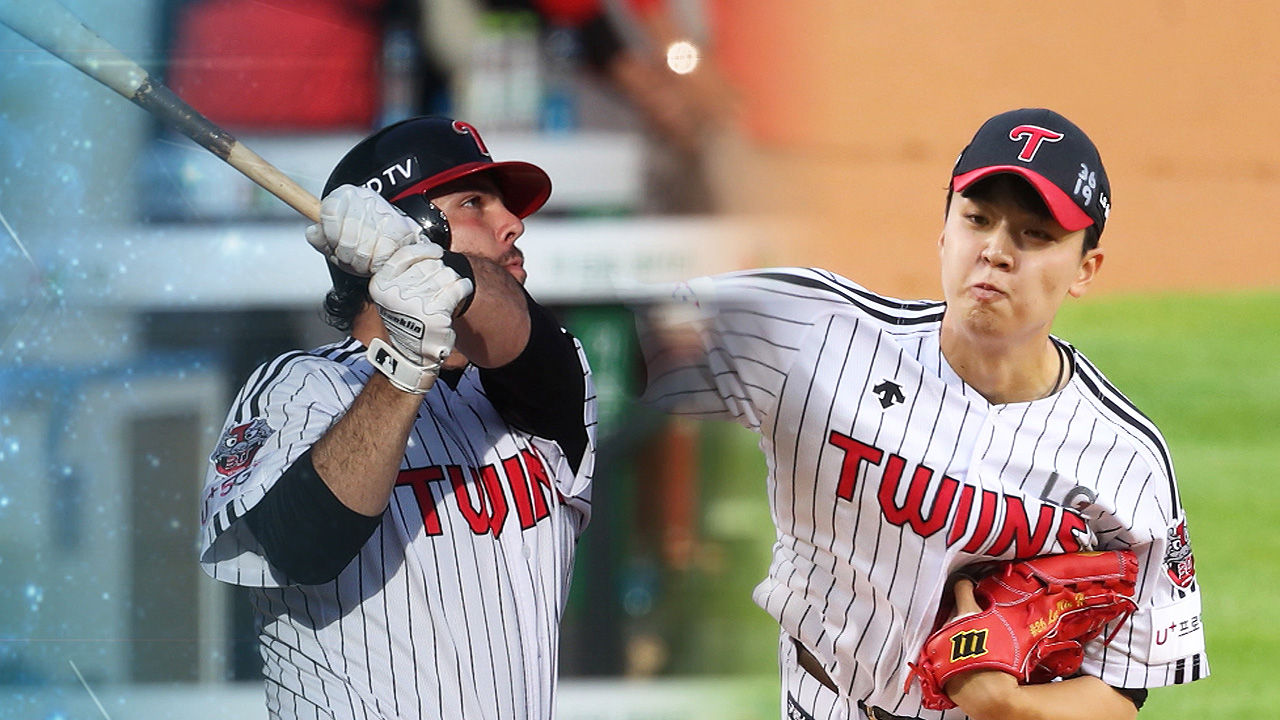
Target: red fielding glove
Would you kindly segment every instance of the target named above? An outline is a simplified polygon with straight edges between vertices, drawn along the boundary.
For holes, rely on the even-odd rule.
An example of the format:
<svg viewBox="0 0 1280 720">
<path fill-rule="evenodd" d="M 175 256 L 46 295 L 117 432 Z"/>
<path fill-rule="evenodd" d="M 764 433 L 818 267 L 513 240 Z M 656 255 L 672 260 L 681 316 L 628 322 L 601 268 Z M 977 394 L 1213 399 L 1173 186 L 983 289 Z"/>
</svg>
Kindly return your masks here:
<svg viewBox="0 0 1280 720">
<path fill-rule="evenodd" d="M 1107 624 L 1136 610 L 1134 595 L 1138 561 L 1132 552 L 1123 550 L 1061 554 L 1005 563 L 998 571 L 977 581 L 973 594 L 983 611 L 947 621 L 927 639 L 907 679 L 906 691 L 917 678 L 921 684 L 924 707 L 942 711 L 956 706 L 943 692 L 946 682 L 958 673 L 981 669 L 1003 671 L 1016 677 L 1020 684 L 1036 684 L 1071 675 L 1079 669 L 1083 659 L 1083 644 L 1099 636 Z M 1105 640 L 1110 642 L 1123 620 Z"/>
</svg>

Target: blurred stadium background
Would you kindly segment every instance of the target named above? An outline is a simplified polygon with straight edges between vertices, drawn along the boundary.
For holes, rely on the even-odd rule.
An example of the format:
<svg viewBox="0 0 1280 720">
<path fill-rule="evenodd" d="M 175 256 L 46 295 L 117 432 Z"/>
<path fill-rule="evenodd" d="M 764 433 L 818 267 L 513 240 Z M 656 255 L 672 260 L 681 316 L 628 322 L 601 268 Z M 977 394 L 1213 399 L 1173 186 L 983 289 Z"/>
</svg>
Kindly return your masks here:
<svg viewBox="0 0 1280 720">
<path fill-rule="evenodd" d="M 537 161 L 553 176 L 553 202 L 527 225 L 529 288 L 585 342 L 600 387 L 602 443 L 595 516 L 584 538 L 564 630 L 562 719 L 776 718 L 775 627 L 748 595 L 766 568 L 772 537 L 753 438 L 729 425 L 684 425 L 634 406 L 638 377 L 630 315 L 648 284 L 753 265 L 822 265 L 889 295 L 935 297 L 935 245 L 950 162 L 983 118 L 1014 106 L 1053 106 L 1088 130 L 1105 155 L 1116 196 L 1096 291 L 1067 308 L 1056 331 L 1083 349 L 1163 428 L 1175 456 L 1202 580 L 1213 677 L 1184 689 L 1155 692 L 1143 716 L 1273 718 L 1280 698 L 1262 662 L 1280 647 L 1266 591 L 1278 586 L 1280 442 L 1280 264 L 1272 217 L 1280 205 L 1280 139 L 1270 127 L 1280 110 L 1280 7 L 1270 3 L 1142 0 L 1029 7 L 1012 1 L 866 3 L 850 0 L 541 0 L 65 0 L 81 19 L 305 186 L 317 192 L 341 152 L 370 129 L 408 114 L 441 110 L 475 122 L 497 157 Z M 139 109 L 0 27 L 0 615 L 0 718 L 263 716 L 251 614 L 241 593 L 208 580 L 195 565 L 196 506 L 204 459 L 234 390 L 253 366 L 285 349 L 313 346 L 336 337 L 318 320 L 324 262 L 300 240 L 303 220 L 192 144 L 166 133 Z"/>
</svg>

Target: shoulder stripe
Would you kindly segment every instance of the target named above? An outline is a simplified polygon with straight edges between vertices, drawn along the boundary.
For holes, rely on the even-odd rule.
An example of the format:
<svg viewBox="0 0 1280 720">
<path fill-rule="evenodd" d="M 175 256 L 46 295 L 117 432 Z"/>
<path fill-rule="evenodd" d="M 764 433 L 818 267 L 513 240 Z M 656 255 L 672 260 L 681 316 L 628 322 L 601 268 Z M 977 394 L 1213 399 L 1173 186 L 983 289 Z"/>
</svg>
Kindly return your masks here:
<svg viewBox="0 0 1280 720">
<path fill-rule="evenodd" d="M 247 406 L 250 411 L 250 418 L 260 416 L 262 412 L 261 403 L 266 392 L 286 371 L 295 360 L 306 357 L 318 357 L 340 364 L 347 364 L 353 356 L 359 355 L 364 349 L 360 342 L 351 337 L 347 340 L 310 351 L 291 351 L 283 354 L 260 367 L 257 373 L 257 378 L 250 381 L 251 388 L 237 413 L 237 421 L 244 422 L 243 409 Z"/>
<path fill-rule="evenodd" d="M 763 272 L 752 275 L 759 278 L 778 281 L 814 290 L 819 290 L 832 294 L 857 307 L 871 316 L 892 325 L 901 326 L 932 323 L 942 320 L 945 303 L 933 301 L 905 301 L 888 298 L 855 286 L 846 285 L 831 280 L 781 272 Z"/>
<path fill-rule="evenodd" d="M 1101 372 L 1080 353 L 1073 351 L 1072 356 L 1079 377 L 1092 394 L 1109 410 L 1117 417 L 1149 440 L 1163 466 L 1169 486 L 1173 517 L 1178 517 L 1181 513 L 1180 499 L 1178 494 L 1171 456 L 1166 443 L 1153 422 L 1103 376 Z"/>
<path fill-rule="evenodd" d="M 329 359 L 341 364 L 347 364 L 352 357 L 362 355 L 366 348 L 357 340 L 349 337 L 346 341 L 323 347 L 313 351 L 315 355 Z"/>
<path fill-rule="evenodd" d="M 898 298 L 892 298 L 873 292 L 850 280 L 828 270 L 814 268 L 812 271 L 832 284 L 863 297 L 869 301 L 882 303 L 891 309 L 914 309 L 922 311 L 941 310 L 945 309 L 945 302 L 936 300 L 905 300 Z"/>
<path fill-rule="evenodd" d="M 280 356 L 262 366 L 257 372 L 258 378 L 252 381 L 252 387 L 247 394 L 246 401 L 241 404 L 241 409 L 247 405 L 250 409 L 250 417 L 258 417 L 261 413 L 260 399 L 262 395 L 292 360 L 307 356 L 308 353 L 301 351 L 291 351 Z M 238 420 L 245 420 L 242 416 Z"/>
</svg>

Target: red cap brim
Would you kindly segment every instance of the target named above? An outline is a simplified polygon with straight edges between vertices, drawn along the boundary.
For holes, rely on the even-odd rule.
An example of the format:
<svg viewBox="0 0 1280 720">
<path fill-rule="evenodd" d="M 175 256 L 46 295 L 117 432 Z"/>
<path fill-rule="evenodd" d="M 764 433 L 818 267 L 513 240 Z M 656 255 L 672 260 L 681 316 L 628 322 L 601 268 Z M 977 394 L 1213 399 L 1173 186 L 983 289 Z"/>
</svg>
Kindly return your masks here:
<svg viewBox="0 0 1280 720">
<path fill-rule="evenodd" d="M 1094 223 L 1093 219 L 1082 210 L 1069 195 L 1048 179 L 1024 167 L 1005 165 L 999 165 L 980 168 L 955 176 L 952 181 L 952 190 L 960 192 L 977 181 L 991 175 L 1001 173 L 1013 173 L 1022 177 L 1032 184 L 1045 202 L 1053 216 L 1062 227 L 1070 232 L 1085 229 Z"/>
<path fill-rule="evenodd" d="M 533 164 L 517 161 L 498 162 L 475 162 L 463 164 L 424 179 L 407 188 L 391 198 L 391 202 L 440 186 L 466 176 L 483 173 L 491 176 L 498 186 L 508 209 L 518 217 L 524 218 L 540 209 L 546 202 L 551 192 L 551 181 L 545 171 Z"/>
</svg>

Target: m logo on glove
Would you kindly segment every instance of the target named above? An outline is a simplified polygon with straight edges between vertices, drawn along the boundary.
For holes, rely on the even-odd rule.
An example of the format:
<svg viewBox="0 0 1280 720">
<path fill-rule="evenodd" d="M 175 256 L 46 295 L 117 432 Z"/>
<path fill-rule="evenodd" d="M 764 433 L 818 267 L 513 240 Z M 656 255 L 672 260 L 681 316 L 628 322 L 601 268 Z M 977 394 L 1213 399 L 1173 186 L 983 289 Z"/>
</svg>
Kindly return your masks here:
<svg viewBox="0 0 1280 720">
<path fill-rule="evenodd" d="M 987 644 L 988 630 L 984 629 L 972 630 L 958 633 L 950 638 L 951 648 L 951 662 L 957 662 L 962 660 L 980 657 L 987 653 Z"/>
</svg>

